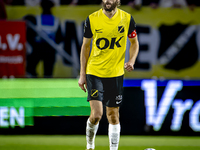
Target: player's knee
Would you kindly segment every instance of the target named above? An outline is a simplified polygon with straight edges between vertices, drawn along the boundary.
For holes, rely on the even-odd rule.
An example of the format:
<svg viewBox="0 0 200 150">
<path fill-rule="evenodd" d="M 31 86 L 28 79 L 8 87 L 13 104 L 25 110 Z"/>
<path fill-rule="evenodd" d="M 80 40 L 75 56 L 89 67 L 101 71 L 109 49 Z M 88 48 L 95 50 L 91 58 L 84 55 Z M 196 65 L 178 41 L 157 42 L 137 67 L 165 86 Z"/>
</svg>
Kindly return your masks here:
<svg viewBox="0 0 200 150">
<path fill-rule="evenodd" d="M 100 121 L 102 116 L 100 115 L 96 115 L 94 118 L 95 124 L 99 122 Z"/>
<path fill-rule="evenodd" d="M 118 124 L 119 122 L 119 115 L 114 113 L 108 113 L 107 116 L 108 122 L 112 124 Z"/>
<path fill-rule="evenodd" d="M 108 120 L 109 122 L 110 123 L 114 125 L 119 123 L 119 118 L 116 116 L 110 116 Z"/>
<path fill-rule="evenodd" d="M 102 114 L 100 113 L 96 113 L 92 115 L 91 118 L 91 123 L 96 124 L 101 120 L 102 116 Z"/>
</svg>

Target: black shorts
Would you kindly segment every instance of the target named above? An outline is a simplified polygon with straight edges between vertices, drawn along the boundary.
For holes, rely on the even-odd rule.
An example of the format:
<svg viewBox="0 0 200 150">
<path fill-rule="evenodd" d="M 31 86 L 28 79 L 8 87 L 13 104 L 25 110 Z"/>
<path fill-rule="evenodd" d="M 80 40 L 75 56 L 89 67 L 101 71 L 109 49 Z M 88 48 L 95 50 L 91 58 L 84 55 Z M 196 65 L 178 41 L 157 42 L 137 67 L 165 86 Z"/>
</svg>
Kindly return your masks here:
<svg viewBox="0 0 200 150">
<path fill-rule="evenodd" d="M 118 107 L 121 105 L 123 97 L 123 75 L 118 77 L 108 78 L 102 78 L 92 75 L 86 75 L 87 82 L 87 86 L 88 96 L 87 101 L 94 100 L 102 101 L 102 102 L 105 106 L 112 107 Z"/>
</svg>

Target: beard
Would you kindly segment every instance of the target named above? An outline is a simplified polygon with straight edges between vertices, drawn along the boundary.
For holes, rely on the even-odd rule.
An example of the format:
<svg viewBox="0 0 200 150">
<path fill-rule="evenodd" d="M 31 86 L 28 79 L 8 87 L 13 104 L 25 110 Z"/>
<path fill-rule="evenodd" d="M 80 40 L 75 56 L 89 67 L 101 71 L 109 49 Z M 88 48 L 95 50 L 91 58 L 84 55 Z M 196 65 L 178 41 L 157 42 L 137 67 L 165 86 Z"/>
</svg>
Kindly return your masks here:
<svg viewBox="0 0 200 150">
<path fill-rule="evenodd" d="M 119 5 L 117 0 L 112 4 L 108 2 L 104 3 L 103 1 L 103 3 L 102 6 L 103 4 L 103 9 L 106 11 L 111 12 L 113 10 Z M 109 7 L 105 6 L 108 4 L 112 5 Z"/>
</svg>

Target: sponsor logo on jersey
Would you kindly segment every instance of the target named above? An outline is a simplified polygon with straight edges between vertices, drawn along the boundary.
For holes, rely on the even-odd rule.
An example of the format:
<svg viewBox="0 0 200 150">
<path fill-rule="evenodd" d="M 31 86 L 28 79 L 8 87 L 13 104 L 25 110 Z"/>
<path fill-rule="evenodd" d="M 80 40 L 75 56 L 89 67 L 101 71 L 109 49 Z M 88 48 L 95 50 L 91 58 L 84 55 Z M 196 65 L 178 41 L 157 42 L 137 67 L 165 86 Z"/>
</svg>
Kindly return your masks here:
<svg viewBox="0 0 200 150">
<path fill-rule="evenodd" d="M 122 36 L 122 38 L 121 36 L 118 40 L 117 37 L 115 37 L 111 38 L 110 42 L 107 38 L 100 38 L 96 40 L 96 45 L 99 49 L 104 50 L 102 49 L 107 49 L 109 46 L 109 49 L 114 49 L 115 45 L 119 48 L 120 47 L 121 47 L 120 43 L 121 39 L 125 36 Z M 103 40 L 105 44 L 104 45 L 100 47 L 100 43 L 103 42 Z"/>
</svg>

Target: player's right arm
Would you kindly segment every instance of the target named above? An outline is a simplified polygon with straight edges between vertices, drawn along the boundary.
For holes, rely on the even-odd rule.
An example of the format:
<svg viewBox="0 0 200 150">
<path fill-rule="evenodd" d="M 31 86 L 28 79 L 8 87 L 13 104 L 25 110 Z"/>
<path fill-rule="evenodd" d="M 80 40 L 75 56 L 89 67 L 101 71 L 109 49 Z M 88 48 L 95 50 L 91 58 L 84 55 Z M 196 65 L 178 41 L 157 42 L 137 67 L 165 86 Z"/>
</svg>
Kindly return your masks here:
<svg viewBox="0 0 200 150">
<path fill-rule="evenodd" d="M 81 88 L 85 93 L 87 88 L 86 75 L 86 70 L 87 62 L 89 57 L 90 49 L 91 38 L 85 38 L 84 36 L 83 41 L 83 43 L 81 48 L 80 61 L 80 77 L 78 83 L 80 88 Z"/>
<path fill-rule="evenodd" d="M 87 19 L 85 21 L 84 30 L 84 34 L 83 43 L 81 48 L 80 61 L 80 77 L 78 83 L 80 88 L 85 92 L 86 92 L 87 87 L 86 76 L 86 72 L 87 62 L 89 57 L 90 49 L 90 45 L 93 34 L 92 33 L 90 25 L 90 20 L 88 16 Z"/>
</svg>

